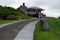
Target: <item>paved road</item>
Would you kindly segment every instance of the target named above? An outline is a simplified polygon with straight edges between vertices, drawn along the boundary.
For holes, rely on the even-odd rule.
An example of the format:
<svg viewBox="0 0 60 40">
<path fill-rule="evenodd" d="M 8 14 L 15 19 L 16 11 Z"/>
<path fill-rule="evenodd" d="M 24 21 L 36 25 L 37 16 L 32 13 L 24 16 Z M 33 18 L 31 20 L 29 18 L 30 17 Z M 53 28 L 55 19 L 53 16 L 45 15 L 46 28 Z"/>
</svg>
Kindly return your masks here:
<svg viewBox="0 0 60 40">
<path fill-rule="evenodd" d="M 18 34 L 14 40 L 33 40 L 34 28 L 35 30 L 35 25 L 37 22 L 38 21 L 33 21 L 35 22 L 32 22 L 26 25 Z"/>
<path fill-rule="evenodd" d="M 20 31 L 24 26 L 31 22 L 36 21 L 37 20 L 27 20 L 25 21 L 24 21 L 12 24 L 6 26 L 0 29 L 0 40 L 14 40 L 14 39 Z"/>
</svg>

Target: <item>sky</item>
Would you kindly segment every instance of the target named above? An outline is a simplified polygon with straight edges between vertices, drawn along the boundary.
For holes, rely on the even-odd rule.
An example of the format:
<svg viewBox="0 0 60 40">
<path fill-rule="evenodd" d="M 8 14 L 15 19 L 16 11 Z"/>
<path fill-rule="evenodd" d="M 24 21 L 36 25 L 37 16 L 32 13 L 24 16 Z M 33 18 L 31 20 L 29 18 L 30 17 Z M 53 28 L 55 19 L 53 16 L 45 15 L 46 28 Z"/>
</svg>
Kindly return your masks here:
<svg viewBox="0 0 60 40">
<path fill-rule="evenodd" d="M 42 12 L 44 13 L 48 16 L 53 17 L 59 17 L 60 15 L 60 0 L 0 0 L 0 5 L 5 6 L 9 6 L 14 8 L 18 8 L 21 4 L 22 6 L 22 3 L 25 3 L 27 7 L 31 7 L 34 6 L 45 9 L 46 10 Z"/>
</svg>

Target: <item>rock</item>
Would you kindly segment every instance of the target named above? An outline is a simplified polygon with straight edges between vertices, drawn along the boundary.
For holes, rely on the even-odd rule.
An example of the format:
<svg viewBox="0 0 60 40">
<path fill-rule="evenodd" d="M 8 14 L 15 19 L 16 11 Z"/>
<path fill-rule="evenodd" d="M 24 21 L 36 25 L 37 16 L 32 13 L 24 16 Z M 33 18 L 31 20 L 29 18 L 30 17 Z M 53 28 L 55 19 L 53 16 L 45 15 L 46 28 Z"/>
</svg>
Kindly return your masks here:
<svg viewBox="0 0 60 40">
<path fill-rule="evenodd" d="M 43 30 L 45 31 L 49 30 L 49 26 L 47 22 L 43 22 Z"/>
</svg>

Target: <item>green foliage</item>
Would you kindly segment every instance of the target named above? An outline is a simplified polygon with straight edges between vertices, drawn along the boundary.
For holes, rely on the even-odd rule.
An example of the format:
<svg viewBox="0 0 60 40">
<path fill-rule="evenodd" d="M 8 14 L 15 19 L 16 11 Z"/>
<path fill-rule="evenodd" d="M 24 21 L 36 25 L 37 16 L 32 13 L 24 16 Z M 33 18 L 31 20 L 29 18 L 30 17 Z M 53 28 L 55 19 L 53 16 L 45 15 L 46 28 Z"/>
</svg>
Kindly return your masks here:
<svg viewBox="0 0 60 40">
<path fill-rule="evenodd" d="M 60 19 L 60 17 L 57 18 Z"/>
<path fill-rule="evenodd" d="M 51 18 L 47 18 L 46 20 L 50 26 L 50 27 L 49 31 L 42 31 L 41 29 L 40 22 L 37 22 L 36 27 L 34 33 L 34 40 L 60 40 L 60 19 Z"/>
<path fill-rule="evenodd" d="M 29 17 L 27 16 L 26 15 L 23 11 L 16 9 L 15 9 L 11 7 L 5 7 L 7 6 L 4 7 L 0 6 L 0 19 L 4 19 L 5 20 L 10 19 L 8 20 L 13 19 L 13 20 L 17 19 L 15 20 L 22 18 L 20 19 L 25 19 Z"/>
</svg>

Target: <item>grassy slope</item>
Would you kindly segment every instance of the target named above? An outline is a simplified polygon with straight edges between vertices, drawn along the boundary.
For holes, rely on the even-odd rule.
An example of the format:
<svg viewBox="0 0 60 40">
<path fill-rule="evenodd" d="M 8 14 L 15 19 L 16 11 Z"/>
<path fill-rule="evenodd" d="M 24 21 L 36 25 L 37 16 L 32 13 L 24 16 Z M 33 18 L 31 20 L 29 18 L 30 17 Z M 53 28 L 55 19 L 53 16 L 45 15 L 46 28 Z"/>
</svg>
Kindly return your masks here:
<svg viewBox="0 0 60 40">
<path fill-rule="evenodd" d="M 3 19 L 4 16 L 6 18 L 7 17 L 7 20 L 9 18 L 9 14 L 11 18 L 15 18 L 15 19 L 29 19 L 29 17 L 28 16 L 26 16 L 26 14 L 22 11 L 20 9 L 15 9 L 11 7 L 6 7 L 6 6 L 4 7 L 0 5 L 0 19 Z M 11 15 L 15 15 L 15 16 L 11 17 Z M 6 16 L 6 17 L 5 16 Z"/>
<path fill-rule="evenodd" d="M 4 7 L 0 5 L 0 24 L 10 23 L 11 22 L 16 21 L 8 18 L 18 19 L 29 19 L 31 17 L 27 16 L 26 15 L 24 12 L 19 9 L 20 10 L 16 9 L 15 9 L 11 7 L 5 7 L 7 6 Z M 7 19 L 4 20 L 3 17 L 7 17 Z M 16 16 L 11 16 L 11 15 L 15 15 Z M 10 15 L 10 16 L 9 17 L 9 15 Z M 8 21 L 8 19 L 9 19 L 9 20 Z"/>
<path fill-rule="evenodd" d="M 13 22 L 17 20 L 0 20 L 0 24 L 3 24 Z"/>
<path fill-rule="evenodd" d="M 60 40 L 60 24 L 59 26 L 60 22 L 60 19 L 49 18 L 45 20 L 49 23 L 50 27 L 50 30 L 45 32 L 41 30 L 40 24 L 39 21 L 36 25 L 36 28 L 34 34 L 34 40 Z"/>
</svg>

